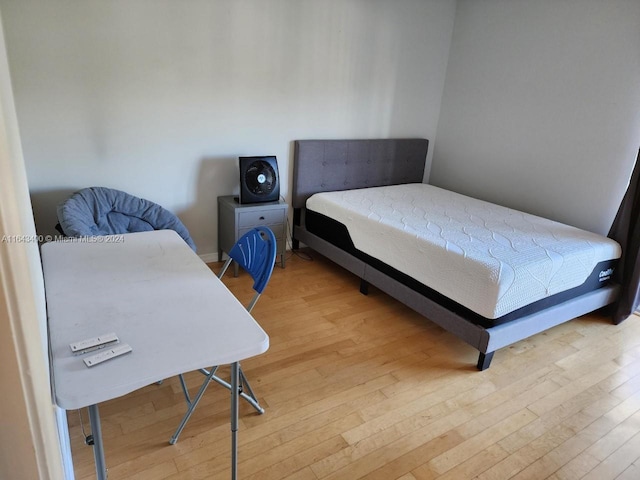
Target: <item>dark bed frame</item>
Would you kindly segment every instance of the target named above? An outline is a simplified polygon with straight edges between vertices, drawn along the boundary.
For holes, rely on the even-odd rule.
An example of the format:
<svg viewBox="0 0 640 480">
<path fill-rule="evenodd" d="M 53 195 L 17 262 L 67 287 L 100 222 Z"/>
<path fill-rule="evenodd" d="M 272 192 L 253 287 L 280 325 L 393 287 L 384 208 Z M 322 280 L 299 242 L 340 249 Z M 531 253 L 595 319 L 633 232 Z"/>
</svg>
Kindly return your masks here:
<svg viewBox="0 0 640 480">
<path fill-rule="evenodd" d="M 366 293 L 367 285 L 371 284 L 408 306 L 480 351 L 477 366 L 480 371 L 488 368 L 496 350 L 608 305 L 616 300 L 618 285 L 605 286 L 548 308 L 493 327 L 485 328 L 407 286 L 363 259 L 344 250 L 308 231 L 305 225 L 305 203 L 313 193 L 407 183 L 421 183 L 423 179 L 428 143 L 427 139 L 374 139 L 370 140 L 299 140 L 294 142 L 294 158 L 292 204 L 294 211 L 293 248 L 298 249 L 300 241 L 359 277 L 361 281 L 361 292 Z"/>
</svg>

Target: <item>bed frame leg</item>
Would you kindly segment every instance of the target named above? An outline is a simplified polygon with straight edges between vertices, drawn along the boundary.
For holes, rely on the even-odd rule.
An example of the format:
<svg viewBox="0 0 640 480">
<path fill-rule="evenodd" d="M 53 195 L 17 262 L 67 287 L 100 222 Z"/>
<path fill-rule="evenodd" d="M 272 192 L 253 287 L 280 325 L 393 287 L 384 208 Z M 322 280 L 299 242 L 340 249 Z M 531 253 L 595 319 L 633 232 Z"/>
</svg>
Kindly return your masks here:
<svg viewBox="0 0 640 480">
<path fill-rule="evenodd" d="M 480 352 L 477 364 L 477 369 L 481 371 L 488 369 L 492 360 L 493 356 L 495 352 L 491 352 L 485 353 Z"/>
<path fill-rule="evenodd" d="M 363 279 L 361 279 L 360 286 L 360 293 L 364 295 L 368 295 L 369 283 Z"/>
</svg>

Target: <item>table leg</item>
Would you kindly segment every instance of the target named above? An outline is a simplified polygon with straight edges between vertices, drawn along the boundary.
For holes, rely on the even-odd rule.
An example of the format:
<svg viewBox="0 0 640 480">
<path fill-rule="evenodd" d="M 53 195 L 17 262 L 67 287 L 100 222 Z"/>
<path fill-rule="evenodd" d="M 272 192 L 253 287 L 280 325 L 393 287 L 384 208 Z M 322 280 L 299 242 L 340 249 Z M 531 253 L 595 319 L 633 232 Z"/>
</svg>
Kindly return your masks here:
<svg viewBox="0 0 640 480">
<path fill-rule="evenodd" d="M 88 407 L 90 423 L 93 440 L 94 458 L 95 463 L 97 480 L 107 480 L 107 470 L 105 461 L 101 430 L 101 425 L 97 403 Z"/>
<path fill-rule="evenodd" d="M 231 364 L 231 437 L 232 441 L 231 462 L 232 462 L 231 469 L 231 476 L 232 480 L 237 480 L 237 448 L 238 413 L 239 393 L 239 362 L 235 362 Z"/>
</svg>

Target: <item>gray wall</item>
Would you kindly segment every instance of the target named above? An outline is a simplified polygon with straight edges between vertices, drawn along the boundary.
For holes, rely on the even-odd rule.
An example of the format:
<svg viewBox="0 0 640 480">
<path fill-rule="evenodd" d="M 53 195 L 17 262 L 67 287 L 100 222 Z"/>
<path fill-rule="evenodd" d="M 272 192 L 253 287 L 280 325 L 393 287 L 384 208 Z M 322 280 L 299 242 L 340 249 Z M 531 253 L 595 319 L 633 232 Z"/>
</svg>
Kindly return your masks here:
<svg viewBox="0 0 640 480">
<path fill-rule="evenodd" d="M 217 196 L 238 192 L 237 156 L 273 154 L 278 157 L 284 196 L 289 190 L 291 143 L 294 139 L 321 138 L 416 136 L 435 139 L 455 11 L 455 0 L 96 0 L 70 1 L 0 0 L 22 141 L 38 230 L 49 233 L 55 223 L 55 204 L 75 189 L 93 185 L 110 186 L 152 200 L 179 214 L 193 236 L 202 255 L 217 251 Z"/>
<path fill-rule="evenodd" d="M 640 145 L 640 0 L 458 0 L 457 9 L 430 182 L 457 191 L 606 234 L 622 196 Z"/>
</svg>

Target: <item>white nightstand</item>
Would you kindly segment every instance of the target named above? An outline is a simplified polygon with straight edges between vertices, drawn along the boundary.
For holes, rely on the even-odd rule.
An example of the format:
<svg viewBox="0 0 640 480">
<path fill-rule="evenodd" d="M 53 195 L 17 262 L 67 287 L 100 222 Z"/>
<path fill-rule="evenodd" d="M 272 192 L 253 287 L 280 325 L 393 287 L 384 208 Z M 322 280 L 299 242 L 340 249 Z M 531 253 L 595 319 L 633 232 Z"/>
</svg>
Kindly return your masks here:
<svg viewBox="0 0 640 480">
<path fill-rule="evenodd" d="M 248 231 L 257 226 L 266 226 L 272 230 L 277 240 L 277 250 L 281 258 L 281 267 L 285 268 L 286 230 L 286 223 L 288 208 L 288 204 L 283 201 L 248 204 L 239 204 L 237 196 L 218 196 L 218 239 L 219 261 L 221 261 L 223 252 L 228 253 L 239 238 Z M 237 265 L 235 265 L 235 274 L 237 275 Z"/>
</svg>

